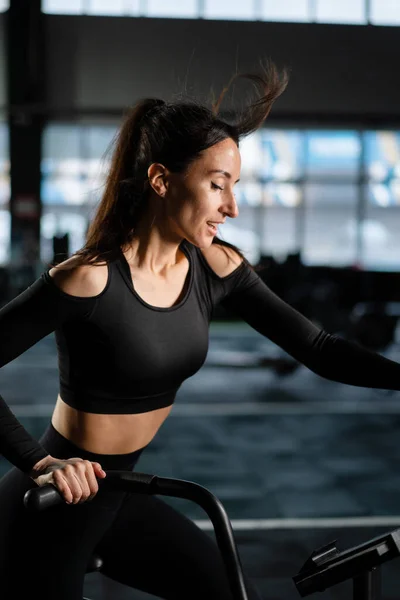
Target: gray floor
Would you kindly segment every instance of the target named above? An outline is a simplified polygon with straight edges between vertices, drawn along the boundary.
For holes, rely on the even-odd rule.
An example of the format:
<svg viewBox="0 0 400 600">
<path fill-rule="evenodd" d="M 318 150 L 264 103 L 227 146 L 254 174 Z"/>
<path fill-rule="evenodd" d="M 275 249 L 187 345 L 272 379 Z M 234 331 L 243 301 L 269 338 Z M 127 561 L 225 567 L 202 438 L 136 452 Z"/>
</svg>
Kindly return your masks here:
<svg viewBox="0 0 400 600">
<path fill-rule="evenodd" d="M 264 357 L 287 358 L 283 352 L 245 324 L 235 325 L 212 323 L 210 335 L 210 350 L 204 368 L 180 388 L 172 414 L 140 459 L 136 471 L 195 481 L 208 488 L 222 500 L 232 522 L 244 568 L 260 589 L 263 599 L 286 600 L 300 598 L 291 580 L 314 549 L 334 540 L 342 550 L 400 527 L 400 441 L 400 413 L 399 394 L 344 385 L 322 379 L 302 366 L 285 376 L 280 376 L 273 369 L 259 366 Z M 0 390 L 27 429 L 38 437 L 47 425 L 58 390 L 57 361 L 53 337 L 49 336 L 0 371 Z M 149 600 L 153 597 L 113 582 L 97 573 L 86 576 L 85 593 L 94 600 Z M 400 595 L 400 562 L 399 558 L 383 565 L 382 600 L 398 599 Z M 195 520 L 213 536 L 207 515 L 197 506 L 187 501 L 168 499 L 171 504 Z M 352 598 L 351 581 L 317 595 L 327 600 Z M 385 355 L 400 362 L 400 349 L 394 345 Z M 11 466 L 0 458 L 0 475 Z"/>
</svg>

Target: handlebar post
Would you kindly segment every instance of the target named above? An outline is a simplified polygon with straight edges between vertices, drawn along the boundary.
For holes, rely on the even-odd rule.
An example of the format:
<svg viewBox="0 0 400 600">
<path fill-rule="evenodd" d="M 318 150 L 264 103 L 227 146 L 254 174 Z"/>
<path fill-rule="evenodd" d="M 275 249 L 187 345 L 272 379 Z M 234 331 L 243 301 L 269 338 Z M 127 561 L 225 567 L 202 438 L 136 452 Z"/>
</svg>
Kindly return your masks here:
<svg viewBox="0 0 400 600">
<path fill-rule="evenodd" d="M 353 578 L 353 600 L 380 600 L 381 596 L 380 594 L 381 590 L 381 572 L 379 566 L 358 576 Z"/>
</svg>

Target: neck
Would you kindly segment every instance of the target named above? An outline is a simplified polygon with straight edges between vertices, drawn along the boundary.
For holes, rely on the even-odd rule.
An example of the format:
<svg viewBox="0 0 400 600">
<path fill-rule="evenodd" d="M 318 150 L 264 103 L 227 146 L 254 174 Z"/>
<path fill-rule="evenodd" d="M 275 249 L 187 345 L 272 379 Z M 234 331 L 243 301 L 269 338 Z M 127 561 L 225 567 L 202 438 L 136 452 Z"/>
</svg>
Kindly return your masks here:
<svg viewBox="0 0 400 600">
<path fill-rule="evenodd" d="M 134 267 L 157 276 L 163 275 L 164 276 L 174 267 L 181 262 L 185 257 L 180 249 L 180 245 L 183 239 L 172 233 L 160 229 L 157 225 L 156 220 L 151 224 L 142 222 L 135 230 L 134 236 L 130 243 L 122 249 L 128 262 Z"/>
</svg>

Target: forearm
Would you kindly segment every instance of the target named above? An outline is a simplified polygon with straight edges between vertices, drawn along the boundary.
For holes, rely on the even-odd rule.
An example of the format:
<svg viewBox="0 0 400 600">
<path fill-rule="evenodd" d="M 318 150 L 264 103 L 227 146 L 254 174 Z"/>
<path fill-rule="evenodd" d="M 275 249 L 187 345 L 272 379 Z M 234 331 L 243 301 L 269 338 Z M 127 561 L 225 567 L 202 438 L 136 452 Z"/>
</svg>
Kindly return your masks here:
<svg viewBox="0 0 400 600">
<path fill-rule="evenodd" d="M 365 348 L 354 342 L 346 340 L 336 336 L 322 332 L 308 359 L 303 363 L 317 374 L 330 380 L 361 387 L 392 390 L 400 390 L 400 364 L 381 355 Z"/>
<path fill-rule="evenodd" d="M 260 279 L 253 286 L 242 291 L 238 289 L 224 299 L 223 306 L 238 315 L 257 331 L 282 348 L 296 360 L 317 374 L 328 379 L 355 386 L 381 389 L 400 390 L 400 363 L 388 359 L 377 353 L 372 352 L 354 342 L 348 341 L 326 332 L 319 327 L 276 295 Z"/>
</svg>

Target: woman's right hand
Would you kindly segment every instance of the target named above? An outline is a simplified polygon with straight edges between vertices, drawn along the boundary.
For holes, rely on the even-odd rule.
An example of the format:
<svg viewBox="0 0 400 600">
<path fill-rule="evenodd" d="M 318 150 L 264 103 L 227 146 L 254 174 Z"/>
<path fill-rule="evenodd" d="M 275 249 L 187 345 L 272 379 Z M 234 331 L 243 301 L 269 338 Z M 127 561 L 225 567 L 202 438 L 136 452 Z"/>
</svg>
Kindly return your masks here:
<svg viewBox="0 0 400 600">
<path fill-rule="evenodd" d="M 58 489 L 65 501 L 70 504 L 78 504 L 92 500 L 98 490 L 98 485 L 97 478 L 103 479 L 106 475 L 99 463 L 86 460 L 80 458 L 58 459 L 51 456 L 47 456 L 36 464 L 29 475 L 35 482 L 40 487 L 48 484 L 52 484 Z"/>
</svg>

